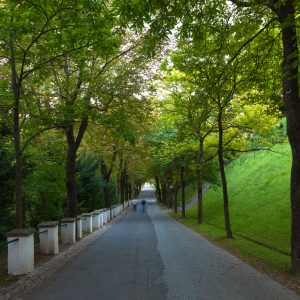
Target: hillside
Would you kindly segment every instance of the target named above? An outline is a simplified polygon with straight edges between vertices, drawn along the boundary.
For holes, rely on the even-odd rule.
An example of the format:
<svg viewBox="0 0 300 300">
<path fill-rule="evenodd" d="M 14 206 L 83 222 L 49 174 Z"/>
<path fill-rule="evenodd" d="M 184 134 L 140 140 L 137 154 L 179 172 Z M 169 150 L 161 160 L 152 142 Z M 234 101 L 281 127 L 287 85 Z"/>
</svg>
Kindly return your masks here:
<svg viewBox="0 0 300 300">
<path fill-rule="evenodd" d="M 228 183 L 230 212 L 232 228 L 233 232 L 241 234 L 249 238 L 268 245 L 281 251 L 290 253 L 290 214 L 289 191 L 289 177 L 291 165 L 291 156 L 288 144 L 273 146 L 272 151 L 263 151 L 252 153 L 245 153 L 229 164 L 226 168 Z M 219 229 L 224 227 L 222 191 L 220 187 L 212 187 L 205 193 L 204 202 L 204 223 L 201 227 L 196 225 L 197 211 L 197 205 L 188 211 L 186 220 L 181 220 L 187 225 L 206 234 L 213 239 L 222 240 L 225 235 L 223 230 Z M 235 248 L 243 255 L 266 261 L 277 267 L 287 267 L 289 260 L 288 256 L 284 257 L 278 253 L 257 245 L 248 241 L 242 241 L 239 237 L 235 236 L 237 238 L 228 245 Z"/>
</svg>

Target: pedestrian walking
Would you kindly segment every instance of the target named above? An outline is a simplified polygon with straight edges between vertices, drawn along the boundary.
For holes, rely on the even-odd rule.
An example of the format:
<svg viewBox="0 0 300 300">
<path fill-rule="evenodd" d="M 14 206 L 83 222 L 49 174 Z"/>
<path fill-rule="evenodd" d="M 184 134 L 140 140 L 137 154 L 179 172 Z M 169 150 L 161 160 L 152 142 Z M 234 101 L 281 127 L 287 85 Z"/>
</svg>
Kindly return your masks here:
<svg viewBox="0 0 300 300">
<path fill-rule="evenodd" d="M 142 201 L 142 206 L 143 210 L 142 208 L 143 213 L 145 213 L 145 210 L 146 202 L 144 198 Z"/>
<path fill-rule="evenodd" d="M 133 210 L 136 211 L 137 207 L 137 201 L 135 198 L 133 201 Z"/>
</svg>

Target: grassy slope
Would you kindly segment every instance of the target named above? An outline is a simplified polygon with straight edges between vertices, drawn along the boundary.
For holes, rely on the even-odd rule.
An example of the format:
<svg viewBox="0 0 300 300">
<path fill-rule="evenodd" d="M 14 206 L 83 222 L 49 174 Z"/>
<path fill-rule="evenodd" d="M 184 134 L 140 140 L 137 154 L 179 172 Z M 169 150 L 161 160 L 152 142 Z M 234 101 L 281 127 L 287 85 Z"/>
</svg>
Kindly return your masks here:
<svg viewBox="0 0 300 300">
<path fill-rule="evenodd" d="M 193 185 L 193 183 L 189 183 L 185 188 L 185 194 L 186 204 L 190 203 L 194 196 L 195 196 L 196 190 L 196 185 Z M 181 206 L 182 195 L 181 188 L 180 188 L 178 192 L 177 201 L 178 199 L 178 205 Z"/>
<path fill-rule="evenodd" d="M 289 252 L 290 242 L 290 217 L 289 194 L 289 178 L 291 163 L 291 158 L 289 144 L 273 146 L 272 150 L 279 152 L 282 154 L 264 151 L 253 153 L 244 154 L 226 167 L 228 183 L 230 212 L 231 216 L 231 222 L 233 231 L 287 252 Z M 231 241 L 224 239 L 224 231 L 215 227 L 205 224 L 198 226 L 196 220 L 197 207 L 195 206 L 188 211 L 186 220 L 180 220 L 188 226 L 200 232 L 226 248 L 229 248 L 246 259 L 252 261 L 258 261 L 263 263 L 264 267 L 285 270 L 289 268 L 289 257 L 265 248 L 253 243 L 237 237 Z M 204 201 L 204 221 L 224 228 L 223 205 L 221 188 L 215 189 L 210 188 L 205 194 Z"/>
<path fill-rule="evenodd" d="M 229 165 L 226 170 L 227 174 L 230 211 L 233 231 L 240 232 L 248 236 L 289 252 L 290 232 L 290 217 L 289 194 L 289 177 L 291 166 L 291 159 L 289 147 L 288 145 L 273 147 L 273 150 L 284 154 L 279 154 L 271 152 L 263 152 L 247 154 L 244 155 Z M 224 220 L 223 215 L 223 207 L 221 189 L 215 191 L 211 189 L 205 194 L 204 201 L 204 217 L 208 222 L 219 225 L 223 225 Z"/>
</svg>

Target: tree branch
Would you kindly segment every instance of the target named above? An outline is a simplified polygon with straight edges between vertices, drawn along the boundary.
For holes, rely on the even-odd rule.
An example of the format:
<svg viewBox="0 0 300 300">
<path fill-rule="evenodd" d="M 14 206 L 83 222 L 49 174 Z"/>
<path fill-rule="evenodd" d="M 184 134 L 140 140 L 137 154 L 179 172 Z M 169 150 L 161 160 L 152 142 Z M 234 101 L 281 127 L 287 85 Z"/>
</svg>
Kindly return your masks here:
<svg viewBox="0 0 300 300">
<path fill-rule="evenodd" d="M 22 156 L 24 152 L 29 143 L 36 137 L 46 131 L 57 128 L 57 125 L 51 125 L 51 126 L 43 128 L 39 130 L 27 139 L 23 145 L 21 149 L 21 154 Z"/>
<path fill-rule="evenodd" d="M 83 137 L 86 129 L 87 129 L 88 123 L 88 116 L 84 116 L 82 120 L 78 131 L 77 137 L 75 143 L 76 151 L 77 151 L 79 147 Z"/>
</svg>

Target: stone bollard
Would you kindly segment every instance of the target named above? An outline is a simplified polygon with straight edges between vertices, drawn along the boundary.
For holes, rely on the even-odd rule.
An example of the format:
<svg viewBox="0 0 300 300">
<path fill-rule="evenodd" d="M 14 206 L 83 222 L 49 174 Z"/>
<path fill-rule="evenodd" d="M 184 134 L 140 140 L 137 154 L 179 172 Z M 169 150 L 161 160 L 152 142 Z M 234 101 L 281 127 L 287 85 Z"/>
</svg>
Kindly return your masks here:
<svg viewBox="0 0 300 300">
<path fill-rule="evenodd" d="M 107 219 L 108 223 L 111 219 L 111 212 L 109 208 L 107 210 L 106 208 Z"/>
<path fill-rule="evenodd" d="M 77 222 L 76 233 L 77 239 L 81 239 L 82 237 L 82 216 L 77 216 Z"/>
<path fill-rule="evenodd" d="M 85 213 L 83 214 L 82 215 L 82 226 L 83 232 L 92 233 L 93 229 L 92 231 L 92 214 L 90 213 Z"/>
<path fill-rule="evenodd" d="M 99 213 L 99 227 L 102 228 L 104 223 L 103 219 L 104 221 L 104 209 L 97 209 L 99 210 L 94 210 Z"/>
<path fill-rule="evenodd" d="M 100 227 L 102 228 L 104 225 L 104 210 L 102 209 L 99 216 L 100 216 Z"/>
<path fill-rule="evenodd" d="M 99 229 L 100 227 L 100 213 L 99 211 L 96 211 L 92 212 L 92 217 L 93 229 Z"/>
<path fill-rule="evenodd" d="M 107 212 L 104 208 L 102 212 L 103 216 L 103 227 L 107 222 Z"/>
<path fill-rule="evenodd" d="M 103 224 L 109 223 L 108 222 L 108 220 L 107 209 L 103 209 Z"/>
<path fill-rule="evenodd" d="M 59 253 L 58 236 L 58 226 L 59 222 L 57 221 L 50 221 L 46 222 L 43 222 L 38 225 L 39 231 L 40 249 L 40 253 L 47 254 L 54 254 L 54 255 Z"/>
<path fill-rule="evenodd" d="M 19 275 L 26 274 L 34 270 L 34 229 L 16 229 L 11 231 L 6 234 L 7 238 L 8 246 L 8 275 Z"/>
<path fill-rule="evenodd" d="M 65 218 L 61 220 L 61 242 L 64 244 L 71 244 L 76 243 L 76 218 Z"/>
</svg>

